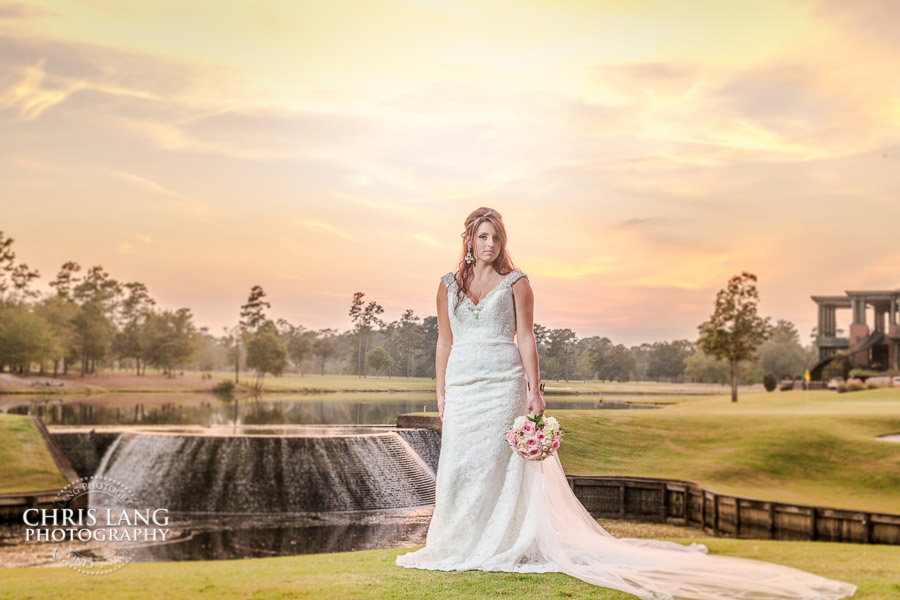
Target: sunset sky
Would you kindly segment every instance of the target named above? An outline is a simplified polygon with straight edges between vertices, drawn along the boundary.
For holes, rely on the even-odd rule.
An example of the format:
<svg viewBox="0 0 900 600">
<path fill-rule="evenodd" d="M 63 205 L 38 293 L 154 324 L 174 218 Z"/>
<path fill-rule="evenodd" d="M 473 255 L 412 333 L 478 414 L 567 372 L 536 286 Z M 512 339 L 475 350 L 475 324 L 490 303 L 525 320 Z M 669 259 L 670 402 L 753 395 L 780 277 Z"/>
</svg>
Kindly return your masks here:
<svg viewBox="0 0 900 600">
<path fill-rule="evenodd" d="M 514 264 L 528 275 L 536 296 L 535 321 L 547 327 L 570 327 L 581 337 L 600 334 L 625 344 L 695 337 L 727 278 L 746 270 L 758 275 L 762 314 L 795 321 L 805 343 L 817 317 L 812 295 L 900 287 L 900 10 L 893 2 L 527 1 L 386 0 L 379 2 L 216 2 L 85 0 L 0 4 L 0 231 L 15 239 L 16 259 L 40 270 L 42 291 L 65 261 L 102 266 L 120 281 L 143 281 L 162 308 L 188 307 L 215 334 L 234 322 L 253 284 L 265 288 L 273 315 L 310 328 L 350 328 L 347 314 L 354 291 L 383 304 L 387 321 L 412 308 L 419 317 L 433 315 L 440 276 L 456 267 L 465 216 L 479 206 L 491 206 L 503 214 Z M 850 311 L 841 311 L 838 326 L 846 328 Z"/>
</svg>

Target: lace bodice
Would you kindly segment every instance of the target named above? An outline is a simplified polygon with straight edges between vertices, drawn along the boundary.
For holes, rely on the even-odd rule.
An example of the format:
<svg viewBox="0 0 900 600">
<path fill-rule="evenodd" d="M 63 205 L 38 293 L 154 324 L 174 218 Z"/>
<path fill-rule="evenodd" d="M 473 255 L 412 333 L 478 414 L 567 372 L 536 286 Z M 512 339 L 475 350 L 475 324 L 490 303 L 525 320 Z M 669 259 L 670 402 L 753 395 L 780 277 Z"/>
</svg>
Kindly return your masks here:
<svg viewBox="0 0 900 600">
<path fill-rule="evenodd" d="M 452 271 L 441 277 L 447 288 L 449 317 L 454 345 L 471 342 L 482 343 L 492 341 L 512 342 L 514 338 L 516 329 L 512 284 L 521 277 L 528 277 L 521 270 L 513 270 L 508 274 L 476 304 L 465 294 L 455 309 L 458 284 Z"/>
</svg>

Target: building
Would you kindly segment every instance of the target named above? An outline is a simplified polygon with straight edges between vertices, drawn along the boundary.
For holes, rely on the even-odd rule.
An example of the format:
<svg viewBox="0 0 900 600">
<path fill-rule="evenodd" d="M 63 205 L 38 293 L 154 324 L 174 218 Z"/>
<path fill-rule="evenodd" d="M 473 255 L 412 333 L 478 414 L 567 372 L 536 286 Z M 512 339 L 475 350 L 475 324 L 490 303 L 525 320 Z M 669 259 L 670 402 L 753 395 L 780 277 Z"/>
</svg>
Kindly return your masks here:
<svg viewBox="0 0 900 600">
<path fill-rule="evenodd" d="M 876 370 L 900 369 L 900 288 L 895 290 L 875 291 L 847 291 L 845 296 L 811 296 L 818 306 L 818 323 L 816 343 L 820 360 L 811 370 L 811 379 L 821 380 L 822 370 L 839 351 L 848 352 L 852 366 Z M 837 337 L 836 314 L 837 309 L 852 309 L 852 320 L 848 337 Z M 867 322 L 867 307 L 873 308 L 874 322 L 871 326 Z"/>
</svg>

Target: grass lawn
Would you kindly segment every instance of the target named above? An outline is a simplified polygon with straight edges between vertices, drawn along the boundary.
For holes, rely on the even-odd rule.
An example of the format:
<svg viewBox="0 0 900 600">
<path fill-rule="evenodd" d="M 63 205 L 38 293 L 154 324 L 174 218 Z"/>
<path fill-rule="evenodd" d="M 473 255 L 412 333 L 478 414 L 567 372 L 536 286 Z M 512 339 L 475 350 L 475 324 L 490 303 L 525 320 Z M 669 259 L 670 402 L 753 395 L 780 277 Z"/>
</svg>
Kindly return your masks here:
<svg viewBox="0 0 900 600">
<path fill-rule="evenodd" d="M 0 413 L 0 494 L 62 489 L 68 482 L 57 467 L 44 442 L 43 438 L 30 417 Z"/>
<path fill-rule="evenodd" d="M 548 598 L 621 600 L 635 597 L 628 594 L 588 584 L 564 574 L 520 574 L 474 571 L 443 572 L 401 568 L 394 564 L 395 557 L 411 549 L 386 549 L 378 550 L 230 561 L 135 563 L 107 576 L 91 577 L 74 572 L 65 567 L 5 569 L 0 580 L 0 597 L 16 599 L 54 598 L 61 600 L 94 597 L 142 599 L 153 589 L 153 597 L 186 598 L 314 598 L 324 600 L 399 598 L 433 599 Z M 887 600 L 900 597 L 900 548 L 895 546 L 727 539 L 711 537 L 687 528 L 600 520 L 601 524 L 617 537 L 650 537 L 688 544 L 696 540 L 707 545 L 711 554 L 725 554 L 783 564 L 855 584 L 860 587 L 852 600 Z"/>
<path fill-rule="evenodd" d="M 549 410 L 560 422 L 566 435 L 559 456 L 567 475 L 616 475 L 682 479 L 695 482 L 719 492 L 754 498 L 849 509 L 900 514 L 900 443 L 875 440 L 876 436 L 900 432 L 900 388 L 888 388 L 840 394 L 827 391 L 810 392 L 808 409 L 804 391 L 741 395 L 735 404 L 726 396 L 684 398 L 679 404 L 658 409 Z"/>
<path fill-rule="evenodd" d="M 567 475 L 624 475 L 687 479 L 721 492 L 756 498 L 900 514 L 900 444 L 876 440 L 876 436 L 900 432 L 900 388 L 837 394 L 826 391 L 810 393 L 808 410 L 803 391 L 745 396 L 733 404 L 728 398 L 705 398 L 661 409 L 641 410 L 556 411 L 568 436 L 569 447 L 559 453 Z"/>
</svg>

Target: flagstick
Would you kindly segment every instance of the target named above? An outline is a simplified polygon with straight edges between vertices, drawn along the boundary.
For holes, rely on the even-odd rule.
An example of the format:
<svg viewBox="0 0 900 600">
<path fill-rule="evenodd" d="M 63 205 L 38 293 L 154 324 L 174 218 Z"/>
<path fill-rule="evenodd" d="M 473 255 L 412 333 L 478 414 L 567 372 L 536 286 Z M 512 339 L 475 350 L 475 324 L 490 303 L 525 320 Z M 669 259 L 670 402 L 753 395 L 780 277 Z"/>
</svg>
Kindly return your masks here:
<svg viewBox="0 0 900 600">
<path fill-rule="evenodd" d="M 811 378 L 809 370 L 807 369 L 804 375 L 806 395 L 806 411 L 808 414 L 809 408 L 809 404 L 808 400 L 809 392 L 809 383 Z"/>
</svg>

